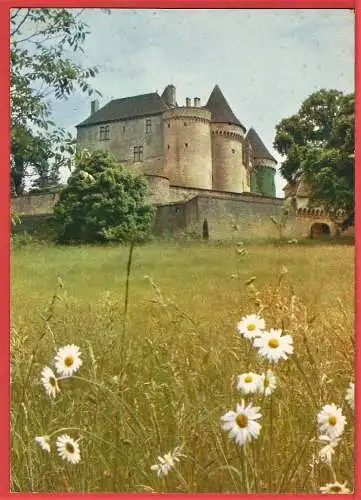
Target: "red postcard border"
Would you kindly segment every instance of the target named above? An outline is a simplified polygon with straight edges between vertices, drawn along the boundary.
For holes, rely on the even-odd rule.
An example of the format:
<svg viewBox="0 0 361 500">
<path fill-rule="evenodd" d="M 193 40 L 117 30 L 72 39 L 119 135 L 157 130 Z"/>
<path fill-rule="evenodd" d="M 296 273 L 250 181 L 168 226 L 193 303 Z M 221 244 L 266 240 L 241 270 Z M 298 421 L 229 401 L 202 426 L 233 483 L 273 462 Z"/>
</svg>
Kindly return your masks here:
<svg viewBox="0 0 361 500">
<path fill-rule="evenodd" d="M 235 8 L 282 9 L 350 9 L 355 11 L 355 36 L 356 120 L 355 185 L 355 232 L 356 236 L 355 253 L 355 310 L 359 312 L 356 316 L 356 345 L 355 376 L 361 373 L 360 337 L 361 333 L 361 292 L 360 269 L 361 248 L 358 234 L 361 230 L 361 174 L 356 167 L 361 163 L 361 120 L 360 116 L 361 104 L 360 86 L 361 66 L 360 58 L 361 50 L 361 27 L 360 0 L 204 0 L 33 0 L 0 0 L 0 79 L 1 83 L 0 102 L 0 127 L 2 140 L 0 144 L 2 163 L 0 170 L 0 260 L 1 264 L 0 297 L 0 314 L 1 320 L 0 351 L 3 359 L 0 365 L 0 385 L 2 404 L 2 412 L 0 422 L 0 432 L 1 440 L 0 455 L 2 462 L 0 469 L 0 498 L 7 498 L 14 494 L 9 494 L 10 420 L 9 414 L 10 396 L 9 384 L 10 310 L 10 217 L 9 172 L 9 9 L 13 7 L 89 7 L 147 9 L 165 8 L 172 9 L 202 8 L 215 9 Z M 353 496 L 361 499 L 361 435 L 356 426 L 355 457 L 355 495 L 342 495 L 341 498 L 349 498 Z M 118 495 L 123 498 L 135 496 L 134 494 L 118 493 L 89 494 L 84 493 L 58 493 L 54 494 L 37 494 L 37 498 L 50 499 L 56 496 L 76 497 L 90 495 L 94 498 L 103 498 Z M 361 415 L 361 385 L 357 379 L 355 413 L 357 422 Z M 304 499 L 306 495 L 294 494 L 277 495 L 265 494 L 253 494 L 260 500 L 266 500 L 270 497 L 281 496 Z M 187 497 L 209 499 L 226 495 L 221 494 L 187 494 Z M 137 493 L 145 500 L 153 500 L 162 494 Z M 33 498 L 33 493 L 16 493 L 26 500 Z M 167 498 L 178 499 L 182 494 L 166 494 Z M 310 495 L 306 498 L 324 498 L 323 495 Z M 236 494 L 237 498 L 248 498 L 249 495 Z"/>
</svg>

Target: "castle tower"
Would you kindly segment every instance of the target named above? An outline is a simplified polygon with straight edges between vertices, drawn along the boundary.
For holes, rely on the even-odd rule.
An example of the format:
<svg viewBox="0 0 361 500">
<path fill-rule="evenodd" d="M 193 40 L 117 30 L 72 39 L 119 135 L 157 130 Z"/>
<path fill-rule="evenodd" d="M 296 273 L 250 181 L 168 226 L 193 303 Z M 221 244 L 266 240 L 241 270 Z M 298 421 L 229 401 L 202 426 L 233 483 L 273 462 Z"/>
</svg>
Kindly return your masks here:
<svg viewBox="0 0 361 500">
<path fill-rule="evenodd" d="M 259 136 L 253 128 L 250 128 L 247 133 L 246 140 L 251 147 L 253 159 L 253 167 L 251 175 L 251 192 L 267 196 L 274 197 L 276 196 L 275 181 L 275 177 L 277 162 L 268 150 Z"/>
<path fill-rule="evenodd" d="M 216 85 L 213 90 L 205 107 L 211 112 L 212 162 L 213 188 L 215 190 L 241 193 L 250 190 L 249 174 L 244 163 L 244 153 L 243 149 L 245 128 L 239 121 L 234 114 L 222 93 L 218 85 Z"/>
<path fill-rule="evenodd" d="M 199 100 L 197 97 L 193 102 L 193 107 L 191 100 L 187 98 L 187 106 L 170 109 L 164 112 L 163 117 L 164 155 L 164 164 L 165 176 L 169 178 L 170 185 L 174 185 L 206 189 L 212 189 L 212 166 L 211 147 L 210 124 L 211 115 L 210 111 L 199 106 Z"/>
</svg>

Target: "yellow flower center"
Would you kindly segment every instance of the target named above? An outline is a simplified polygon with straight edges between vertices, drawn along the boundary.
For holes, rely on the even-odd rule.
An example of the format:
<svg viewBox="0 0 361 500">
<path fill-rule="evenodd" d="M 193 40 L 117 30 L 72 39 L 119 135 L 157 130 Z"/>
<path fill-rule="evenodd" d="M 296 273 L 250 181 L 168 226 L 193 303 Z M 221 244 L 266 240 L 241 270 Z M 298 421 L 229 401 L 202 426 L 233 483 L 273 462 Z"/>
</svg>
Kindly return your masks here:
<svg viewBox="0 0 361 500">
<path fill-rule="evenodd" d="M 271 338 L 268 342 L 268 346 L 271 348 L 275 348 L 279 347 L 279 340 L 276 338 Z"/>
<path fill-rule="evenodd" d="M 68 453 L 72 453 L 71 454 L 75 452 L 75 448 L 74 447 L 71 443 L 67 442 L 65 446 L 66 449 Z"/>
<path fill-rule="evenodd" d="M 52 387 L 56 387 L 57 383 L 55 378 L 54 377 L 50 377 L 49 379 L 49 383 Z"/>
<path fill-rule="evenodd" d="M 64 362 L 65 366 L 68 367 L 72 366 L 74 362 L 74 360 L 73 356 L 69 355 L 65 357 Z"/>
<path fill-rule="evenodd" d="M 330 492 L 334 493 L 338 493 L 342 491 L 341 487 L 337 485 L 333 485 L 335 486 L 331 486 L 329 489 Z"/>
<path fill-rule="evenodd" d="M 238 416 L 237 414 L 236 421 L 237 425 L 241 428 L 243 428 L 247 427 L 248 423 L 248 418 L 247 416 L 243 414 L 239 414 Z"/>
<path fill-rule="evenodd" d="M 256 325 L 253 323 L 249 323 L 247 326 L 247 330 L 250 331 L 254 331 L 256 329 Z"/>
<path fill-rule="evenodd" d="M 249 383 L 253 381 L 253 377 L 249 375 L 245 377 L 244 380 L 245 383 Z"/>
<path fill-rule="evenodd" d="M 333 426 L 336 425 L 337 421 L 336 417 L 333 415 L 331 416 L 330 416 L 328 420 L 329 424 Z"/>
</svg>

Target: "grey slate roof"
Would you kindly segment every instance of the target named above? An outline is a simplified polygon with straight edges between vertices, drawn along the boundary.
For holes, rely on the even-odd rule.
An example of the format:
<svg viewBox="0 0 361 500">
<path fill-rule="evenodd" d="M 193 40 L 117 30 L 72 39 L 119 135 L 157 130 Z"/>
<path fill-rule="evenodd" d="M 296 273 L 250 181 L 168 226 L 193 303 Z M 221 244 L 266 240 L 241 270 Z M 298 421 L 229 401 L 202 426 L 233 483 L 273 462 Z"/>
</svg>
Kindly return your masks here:
<svg viewBox="0 0 361 500">
<path fill-rule="evenodd" d="M 246 136 L 252 147 L 254 156 L 257 159 L 266 159 L 271 160 L 277 163 L 277 160 L 274 158 L 266 147 L 261 139 L 257 133 L 253 128 L 250 128 L 247 133 Z"/>
<path fill-rule="evenodd" d="M 106 122 L 133 118 L 138 117 L 158 114 L 162 113 L 168 109 L 167 105 L 157 93 L 150 93 L 141 95 L 113 100 L 108 103 L 97 111 L 91 115 L 76 127 L 79 127 L 98 124 Z"/>
<path fill-rule="evenodd" d="M 212 122 L 221 123 L 228 123 L 237 125 L 241 127 L 246 131 L 246 129 L 237 118 L 230 107 L 218 85 L 216 85 L 213 90 L 211 94 L 205 107 L 206 108 L 211 111 L 212 118 Z"/>
</svg>

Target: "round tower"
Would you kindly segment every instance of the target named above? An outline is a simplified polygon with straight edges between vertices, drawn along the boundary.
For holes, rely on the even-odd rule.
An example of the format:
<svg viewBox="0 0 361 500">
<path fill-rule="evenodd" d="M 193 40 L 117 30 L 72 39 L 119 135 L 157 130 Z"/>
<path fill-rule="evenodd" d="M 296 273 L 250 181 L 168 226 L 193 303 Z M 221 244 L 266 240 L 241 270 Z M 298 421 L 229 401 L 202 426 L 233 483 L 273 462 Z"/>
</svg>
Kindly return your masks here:
<svg viewBox="0 0 361 500">
<path fill-rule="evenodd" d="M 193 106 L 178 107 L 165 111 L 163 115 L 164 145 L 164 168 L 165 176 L 169 179 L 170 185 L 174 185 L 206 189 L 212 189 L 212 159 L 210 125 L 211 113 L 206 109 L 199 107 L 199 99 L 195 98 Z M 190 104 L 189 99 L 186 103 Z"/>
<path fill-rule="evenodd" d="M 224 191 L 242 193 L 250 190 L 249 180 L 247 171 L 243 163 L 243 140 L 244 136 L 242 128 L 232 124 L 218 123 L 211 123 L 212 143 L 213 173 L 213 189 L 219 191 Z"/>
<path fill-rule="evenodd" d="M 241 193 L 250 190 L 250 181 L 248 171 L 243 158 L 245 158 L 243 149 L 245 128 L 236 117 L 217 84 L 213 89 L 206 106 L 211 112 L 212 161 L 213 189 L 219 191 L 225 191 Z"/>
<path fill-rule="evenodd" d="M 251 177 L 251 192 L 267 196 L 276 197 L 275 178 L 277 162 L 265 146 L 262 140 L 254 129 L 250 128 L 246 136 L 247 143 L 251 146 L 253 159 L 252 160 L 253 167 Z"/>
</svg>

